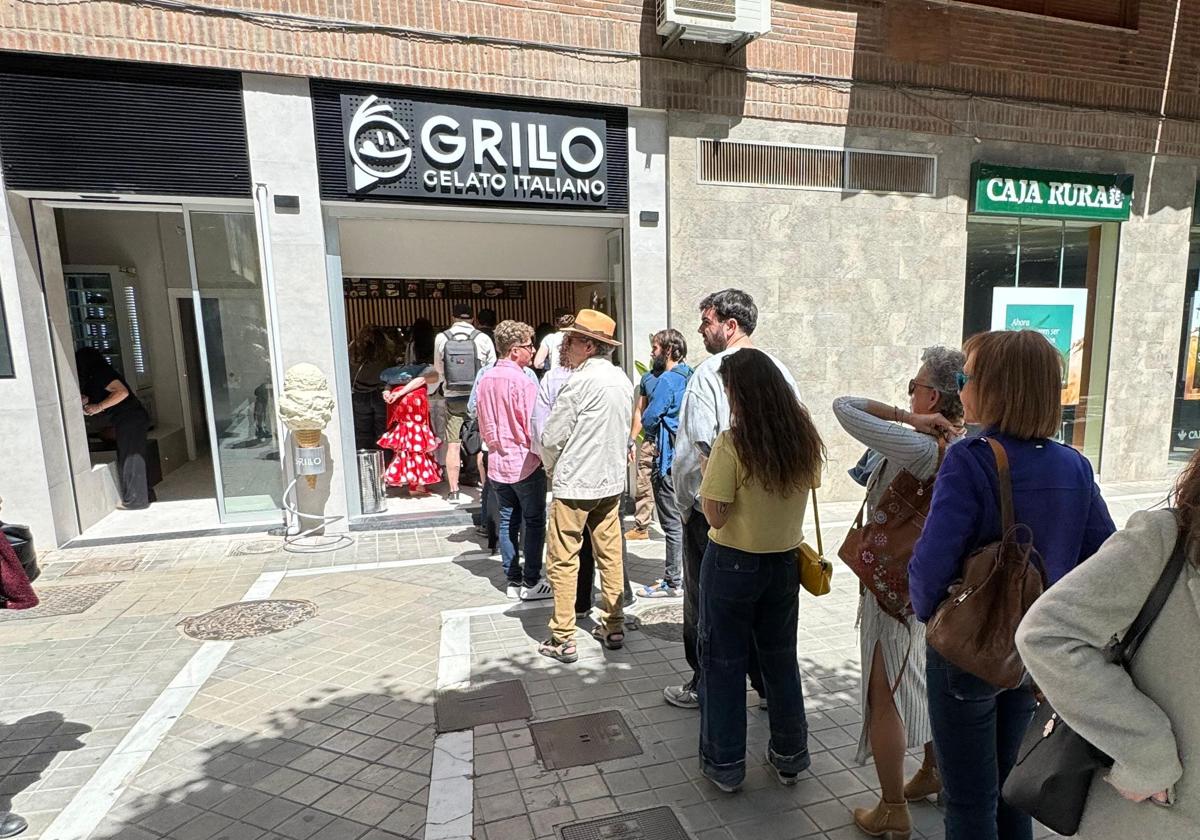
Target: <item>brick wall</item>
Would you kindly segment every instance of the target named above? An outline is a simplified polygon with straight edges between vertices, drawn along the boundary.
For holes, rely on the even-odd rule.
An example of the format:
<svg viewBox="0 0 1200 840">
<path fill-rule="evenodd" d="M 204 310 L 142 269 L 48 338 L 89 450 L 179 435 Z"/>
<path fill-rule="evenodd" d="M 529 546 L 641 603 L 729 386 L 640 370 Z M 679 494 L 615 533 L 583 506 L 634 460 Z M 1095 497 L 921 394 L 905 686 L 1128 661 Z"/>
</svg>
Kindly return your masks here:
<svg viewBox="0 0 1200 840">
<path fill-rule="evenodd" d="M 942 0 L 861 0 L 773 1 L 774 32 L 730 59 L 719 48 L 682 44 L 665 53 L 654 30 L 655 0 L 209 0 L 197 0 L 213 13 L 199 14 L 103 0 L 65 4 L 23 0 L 0 0 L 0 49 L 225 67 L 256 72 L 337 78 L 774 119 L 1142 151 L 1153 148 L 1175 10 L 1175 0 L 1142 0 L 1136 32 L 1005 13 Z M 1161 147 L 1166 153 L 1193 154 L 1200 148 L 1200 17 L 1182 14 Z M 353 31 L 231 16 L 234 9 L 292 14 L 351 23 Z M 451 40 L 413 35 L 412 30 L 453 35 Z"/>
</svg>

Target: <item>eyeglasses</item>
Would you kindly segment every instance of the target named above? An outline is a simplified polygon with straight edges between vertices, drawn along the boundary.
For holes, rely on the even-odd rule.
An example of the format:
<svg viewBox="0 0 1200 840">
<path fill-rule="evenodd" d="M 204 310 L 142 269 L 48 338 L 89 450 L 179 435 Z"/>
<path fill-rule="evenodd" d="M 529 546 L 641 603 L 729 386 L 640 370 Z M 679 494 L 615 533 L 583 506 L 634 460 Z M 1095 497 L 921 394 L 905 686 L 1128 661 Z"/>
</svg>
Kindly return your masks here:
<svg viewBox="0 0 1200 840">
<path fill-rule="evenodd" d="M 920 382 L 914 379 L 910 379 L 908 385 L 908 395 L 911 397 L 915 392 L 918 387 L 923 387 L 936 392 L 938 389 L 926 383 Z"/>
<path fill-rule="evenodd" d="M 528 349 L 532 350 L 534 346 L 532 343 L 524 343 L 515 346 L 519 349 Z"/>
<path fill-rule="evenodd" d="M 956 373 L 956 380 L 959 392 L 965 389 L 967 383 L 974 377 L 970 374 L 961 371 Z"/>
</svg>

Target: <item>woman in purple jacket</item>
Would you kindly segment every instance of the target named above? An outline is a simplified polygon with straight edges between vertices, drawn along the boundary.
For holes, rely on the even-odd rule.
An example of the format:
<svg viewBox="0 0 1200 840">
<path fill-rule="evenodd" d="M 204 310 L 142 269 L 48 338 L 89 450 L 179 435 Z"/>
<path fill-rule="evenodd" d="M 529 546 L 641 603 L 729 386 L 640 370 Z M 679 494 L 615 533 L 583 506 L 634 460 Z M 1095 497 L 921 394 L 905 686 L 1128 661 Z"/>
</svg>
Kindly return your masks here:
<svg viewBox="0 0 1200 840">
<path fill-rule="evenodd" d="M 1003 445 L 1009 458 L 1016 520 L 1032 529 L 1034 544 L 1043 559 L 1049 586 L 1092 554 L 1115 529 L 1088 462 L 1078 451 L 1049 439 L 1060 431 L 1061 417 L 1062 360 L 1057 350 L 1037 331 L 988 332 L 971 337 L 963 347 L 967 357 L 959 384 L 967 422 L 984 427 L 982 434 L 949 448 L 939 473 L 926 525 L 909 564 L 910 594 L 915 613 L 922 622 L 929 621 L 952 583 L 961 578 L 963 560 L 976 549 L 1001 538 L 997 468 L 985 435 Z M 1032 820 L 1001 801 L 1000 792 L 1037 703 L 1030 685 L 1004 691 L 956 667 L 928 647 L 926 668 L 929 708 L 936 753 L 944 782 L 946 840 L 1031 840 Z"/>
</svg>

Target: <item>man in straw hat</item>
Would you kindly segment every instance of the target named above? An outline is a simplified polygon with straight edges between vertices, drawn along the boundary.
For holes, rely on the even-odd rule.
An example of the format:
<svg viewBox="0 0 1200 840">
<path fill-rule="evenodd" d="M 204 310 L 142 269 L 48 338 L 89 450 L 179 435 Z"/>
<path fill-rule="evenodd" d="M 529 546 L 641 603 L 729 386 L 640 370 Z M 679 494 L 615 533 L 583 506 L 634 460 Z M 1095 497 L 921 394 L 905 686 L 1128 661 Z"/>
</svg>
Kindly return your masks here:
<svg viewBox="0 0 1200 840">
<path fill-rule="evenodd" d="M 565 352 L 574 371 L 559 393 L 542 434 L 542 459 L 551 479 L 553 497 L 548 530 L 547 574 L 554 592 L 554 612 L 550 625 L 551 637 L 539 646 L 539 653 L 563 662 L 575 662 L 578 657 L 574 640 L 576 583 L 584 529 L 591 535 L 595 560 L 601 579 L 600 623 L 592 633 L 607 649 L 619 649 L 624 642 L 622 539 L 619 505 L 626 483 L 626 448 L 632 412 L 632 385 L 623 372 L 612 363 L 611 356 L 617 345 L 614 320 L 598 310 L 582 309 L 572 325 L 563 329 Z"/>
</svg>

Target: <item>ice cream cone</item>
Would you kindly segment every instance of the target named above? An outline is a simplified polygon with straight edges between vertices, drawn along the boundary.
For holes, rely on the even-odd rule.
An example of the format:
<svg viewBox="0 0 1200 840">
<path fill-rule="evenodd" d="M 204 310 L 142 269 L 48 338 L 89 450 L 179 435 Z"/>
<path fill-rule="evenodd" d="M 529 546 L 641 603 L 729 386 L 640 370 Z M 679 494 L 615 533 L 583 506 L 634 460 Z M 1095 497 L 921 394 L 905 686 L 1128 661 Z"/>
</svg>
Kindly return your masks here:
<svg viewBox="0 0 1200 840">
<path fill-rule="evenodd" d="M 316 430 L 306 429 L 304 430 L 294 430 L 293 435 L 298 447 L 309 448 L 320 446 L 322 430 Z M 316 489 L 318 475 L 307 475 L 305 478 L 307 484 L 310 489 Z"/>
</svg>

